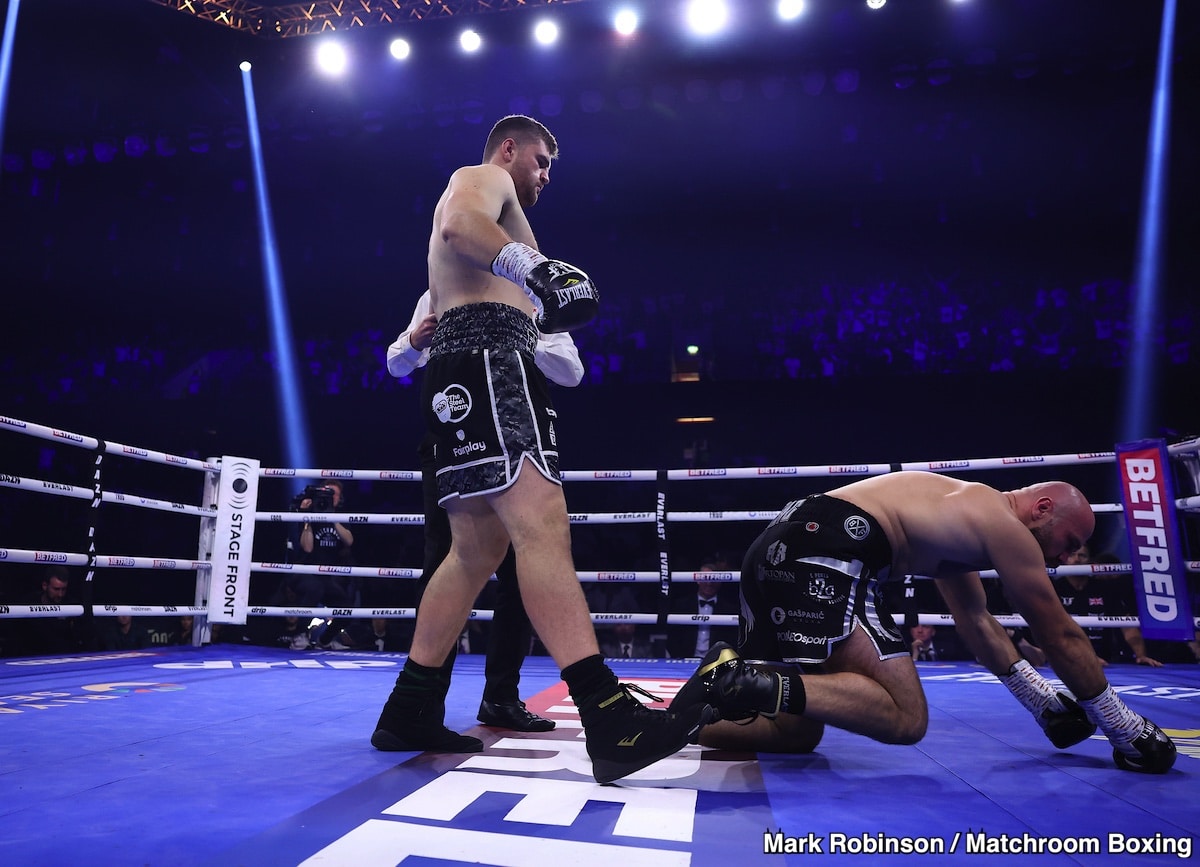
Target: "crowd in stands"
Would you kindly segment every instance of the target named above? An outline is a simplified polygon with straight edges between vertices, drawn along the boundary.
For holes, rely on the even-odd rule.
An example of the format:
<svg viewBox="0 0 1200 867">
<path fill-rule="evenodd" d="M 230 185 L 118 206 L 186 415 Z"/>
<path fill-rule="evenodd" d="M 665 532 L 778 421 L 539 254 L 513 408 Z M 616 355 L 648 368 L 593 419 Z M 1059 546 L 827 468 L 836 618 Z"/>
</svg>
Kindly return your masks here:
<svg viewBox="0 0 1200 867">
<path fill-rule="evenodd" d="M 734 293 L 694 287 L 643 297 L 607 295 L 599 319 L 574 335 L 585 367 L 585 384 L 667 382 L 689 343 L 701 348 L 695 360 L 700 378 L 731 381 L 861 376 L 1121 368 L 1131 349 L 1131 290 L 1127 282 L 1110 278 L 1074 286 L 956 285 L 927 277 L 919 281 L 845 285 L 831 283 L 755 293 L 755 304 L 747 305 Z M 100 332 L 46 345 L 38 352 L 4 360 L 0 374 L 29 400 L 83 402 L 117 394 L 152 393 L 168 399 L 233 393 L 259 383 L 269 388 L 277 362 L 267 343 L 261 322 L 249 322 L 228 332 L 196 332 L 187 346 L 158 328 L 138 342 L 109 343 Z M 347 333 L 297 337 L 296 360 L 310 393 L 332 395 L 413 387 L 413 378 L 392 379 L 386 372 L 386 347 L 407 323 L 396 321 L 390 329 L 377 325 Z M 1170 366 L 1195 362 L 1194 336 L 1200 329 L 1200 309 L 1194 299 L 1168 305 L 1164 325 L 1154 337 L 1157 357 Z"/>
</svg>

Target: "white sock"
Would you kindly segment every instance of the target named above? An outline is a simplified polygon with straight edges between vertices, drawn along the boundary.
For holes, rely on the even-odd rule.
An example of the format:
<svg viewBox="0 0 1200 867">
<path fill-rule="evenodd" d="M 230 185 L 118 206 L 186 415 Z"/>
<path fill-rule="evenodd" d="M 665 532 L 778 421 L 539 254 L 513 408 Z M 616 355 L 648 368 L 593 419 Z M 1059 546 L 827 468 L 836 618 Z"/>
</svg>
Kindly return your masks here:
<svg viewBox="0 0 1200 867">
<path fill-rule="evenodd" d="M 1144 718 L 1130 709 L 1114 691 L 1109 684 L 1102 693 L 1093 698 L 1079 701 L 1081 707 L 1091 721 L 1097 725 L 1115 746 L 1126 746 L 1142 734 L 1145 722 Z"/>
<path fill-rule="evenodd" d="M 1055 689 L 1046 678 L 1039 674 L 1025 659 L 1021 659 L 1011 667 L 1008 674 L 1000 677 L 1001 681 L 1026 708 L 1036 717 L 1040 718 L 1042 712 L 1049 707 L 1057 712 L 1065 709 L 1058 700 Z"/>
</svg>

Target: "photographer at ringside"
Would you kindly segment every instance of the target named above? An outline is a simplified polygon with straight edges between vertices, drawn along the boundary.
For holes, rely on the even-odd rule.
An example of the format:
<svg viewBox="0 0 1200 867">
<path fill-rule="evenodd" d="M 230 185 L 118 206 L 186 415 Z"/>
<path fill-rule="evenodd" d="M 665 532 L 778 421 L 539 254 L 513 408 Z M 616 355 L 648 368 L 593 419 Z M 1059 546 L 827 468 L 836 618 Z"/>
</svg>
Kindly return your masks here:
<svg viewBox="0 0 1200 867">
<path fill-rule="evenodd" d="M 355 541 L 350 530 L 340 522 L 326 523 L 304 522 L 299 533 L 299 549 L 301 553 L 298 562 L 326 565 L 349 565 L 351 560 L 350 550 Z M 342 483 L 337 480 L 329 480 L 319 486 L 309 485 L 299 497 L 298 510 L 322 513 L 341 511 L 344 495 Z"/>
<path fill-rule="evenodd" d="M 340 522 L 304 521 L 288 540 L 288 562 L 309 565 L 351 565 L 354 537 L 350 530 Z M 351 607 L 354 601 L 355 587 L 350 576 L 291 574 L 286 576 L 268 604 L 275 606 L 320 607 Z M 292 502 L 293 511 L 326 514 L 343 510 L 343 485 L 338 479 L 307 486 Z"/>
</svg>

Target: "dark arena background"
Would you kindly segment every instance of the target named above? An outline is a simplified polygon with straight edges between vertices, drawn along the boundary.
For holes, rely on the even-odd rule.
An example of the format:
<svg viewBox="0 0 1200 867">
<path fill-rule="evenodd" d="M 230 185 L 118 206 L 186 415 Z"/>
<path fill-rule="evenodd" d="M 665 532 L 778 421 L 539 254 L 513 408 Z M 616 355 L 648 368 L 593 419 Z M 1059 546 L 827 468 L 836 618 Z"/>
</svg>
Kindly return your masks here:
<svg viewBox="0 0 1200 867">
<path fill-rule="evenodd" d="M 107 442 L 157 451 L 182 464 L 239 455 L 273 468 L 417 469 L 421 376 L 389 377 L 385 357 L 424 289 L 432 210 L 454 169 L 479 162 L 489 128 L 504 114 L 531 114 L 552 129 L 562 150 L 530 221 L 541 251 L 585 268 L 601 293 L 599 318 L 573 335 L 585 372 L 578 388 L 552 387 L 564 471 L 648 470 L 647 484 L 565 486 L 570 510 L 646 526 L 573 526 L 576 567 L 655 575 L 622 588 L 638 611 L 664 614 L 654 498 L 668 470 L 828 466 L 833 476 L 920 462 L 1013 458 L 1006 476 L 968 466 L 959 476 L 1011 487 L 1056 476 L 1014 458 L 1071 455 L 1081 462 L 1061 472 L 1099 503 L 1121 502 L 1113 448 L 1143 438 L 1194 446 L 1178 467 L 1179 497 L 1196 497 L 1200 427 L 1200 245 L 1197 240 L 1200 7 L 1188 0 L 565 0 L 347 0 L 343 3 L 211 0 L 8 0 L 0 61 L 0 417 L 0 551 L 131 554 L 197 559 L 196 524 L 89 501 L 93 486 L 171 504 L 201 502 L 199 475 L 98 456 Z M 26 654 L 17 620 L 0 617 L 0 857 L 12 864 L 417 864 L 452 863 L 707 864 L 775 858 L 798 864 L 843 851 L 864 865 L 899 860 L 888 839 L 951 863 L 974 863 L 959 843 L 1039 864 L 1174 863 L 1200 837 L 1200 679 L 1190 657 L 1159 668 L 1113 664 L 1108 675 L 1133 707 L 1171 731 L 1181 758 L 1163 779 L 1117 772 L 1103 737 L 1060 755 L 984 669 L 964 659 L 920 668 L 931 706 L 930 734 L 916 747 L 886 746 L 833 729 L 811 757 L 734 755 L 692 747 L 634 786 L 579 795 L 570 765 L 538 768 L 580 725 L 550 658 L 530 655 L 521 685 L 531 708 L 560 722 L 545 742 L 485 729 L 482 756 L 390 755 L 369 749 L 370 728 L 404 653 L 281 648 L 240 636 L 219 643 L 206 626 L 172 643 L 166 617 L 145 618 L 159 638 L 125 659 L 104 655 L 90 610 L 81 655 L 51 660 Z M 718 517 L 675 525 L 668 554 L 689 575 L 711 561 L 733 574 L 759 525 L 718 519 L 729 509 L 771 510 L 838 480 L 749 479 L 672 486 L 670 507 Z M 195 579 L 206 570 L 85 569 L 72 559 L 71 604 L 200 606 Z M 423 536 L 410 526 L 356 526 L 355 566 L 420 567 Z M 419 486 L 388 483 L 347 475 L 346 508 L 371 515 L 420 513 Z M 35 603 L 46 566 L 25 554 L 0 560 L 0 607 Z M 446 722 L 471 728 L 484 670 L 479 645 L 460 656 Z M 669 696 L 695 668 L 689 661 L 651 658 L 613 666 Z M 413 605 L 412 581 L 365 579 L 358 602 L 391 610 Z M 288 517 L 258 526 L 255 565 L 287 562 Z M 288 513 L 306 478 L 263 479 L 258 508 Z M 1092 550 L 1131 560 L 1119 515 L 1100 518 Z M 1200 530 L 1182 508 L 1179 532 L 1195 586 Z M 625 611 L 620 594 L 591 579 L 592 613 Z M 250 586 L 250 605 L 267 606 L 277 575 Z M 508 782 L 478 796 L 464 794 L 486 773 Z M 539 45 L 533 29 L 555 22 L 558 41 Z M 613 29 L 620 11 L 637 13 L 632 33 Z M 47 428 L 47 437 L 20 436 L 17 421 Z M 76 494 L 42 497 L 29 480 Z M 483 41 L 474 53 L 459 44 L 466 29 Z"/>
</svg>

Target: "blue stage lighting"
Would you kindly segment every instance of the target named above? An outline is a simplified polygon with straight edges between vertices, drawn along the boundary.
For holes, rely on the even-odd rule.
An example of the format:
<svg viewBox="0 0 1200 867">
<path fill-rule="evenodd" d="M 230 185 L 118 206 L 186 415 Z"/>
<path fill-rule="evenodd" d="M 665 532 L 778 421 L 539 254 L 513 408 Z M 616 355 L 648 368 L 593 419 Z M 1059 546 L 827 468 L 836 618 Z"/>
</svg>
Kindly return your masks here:
<svg viewBox="0 0 1200 867">
<path fill-rule="evenodd" d="M 13 47 L 19 4 L 19 0 L 11 0 L 8 7 L 3 39 L 0 43 L 0 151 L 2 151 L 5 121 L 7 113 L 7 99 Z"/>
<path fill-rule="evenodd" d="M 1132 290 L 1131 349 L 1124 396 L 1124 410 L 1120 426 L 1123 443 L 1152 435 L 1155 426 L 1156 404 L 1158 385 L 1156 345 L 1162 329 L 1160 265 L 1162 253 L 1162 223 L 1165 201 L 1173 46 L 1176 0 L 1165 0 L 1164 5 L 1144 174 L 1135 275 Z"/>
<path fill-rule="evenodd" d="M 242 74 L 250 147 L 254 173 L 261 256 L 272 350 L 276 363 L 276 395 L 279 412 L 280 438 L 285 458 L 291 467 L 310 467 L 312 462 L 306 411 L 297 376 L 297 365 L 293 348 L 292 330 L 273 224 L 251 75 L 249 70 L 243 67 Z"/>
</svg>

